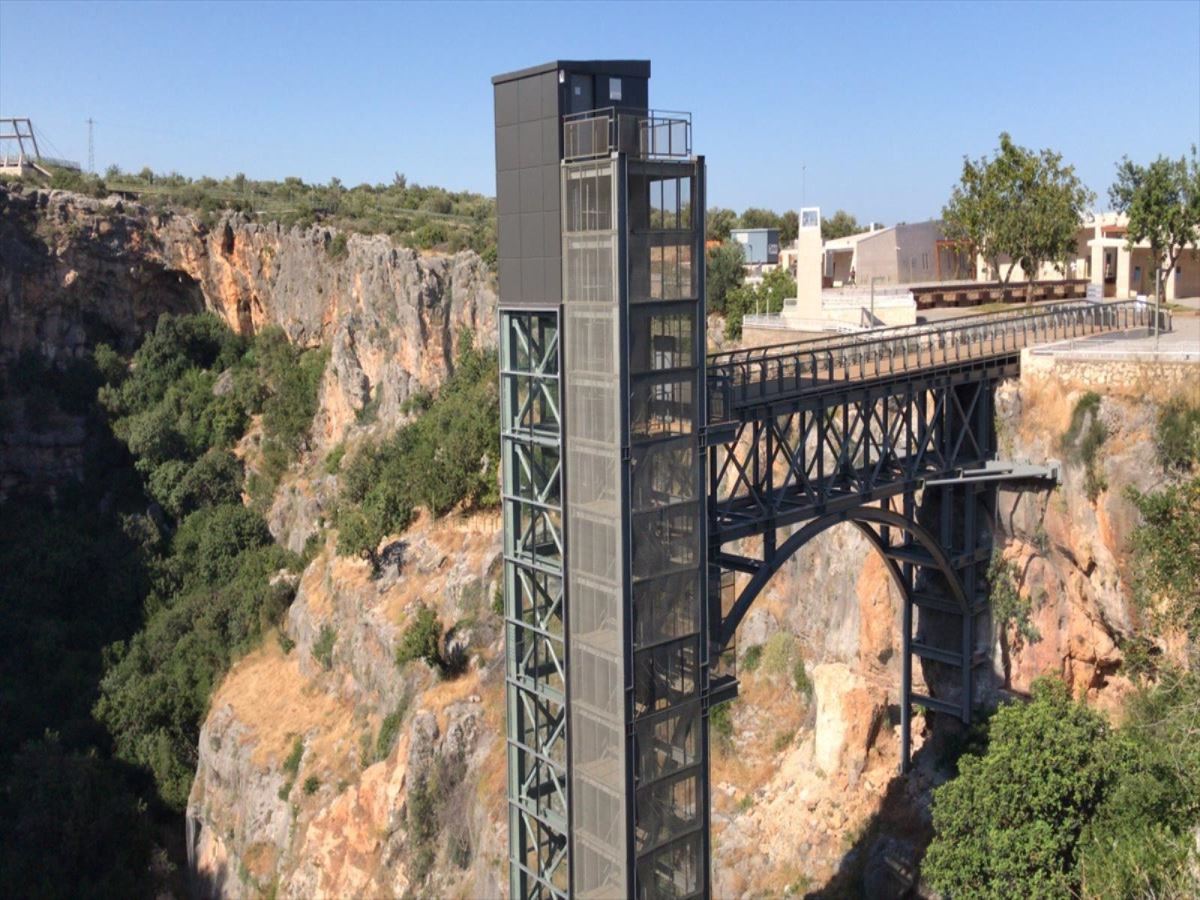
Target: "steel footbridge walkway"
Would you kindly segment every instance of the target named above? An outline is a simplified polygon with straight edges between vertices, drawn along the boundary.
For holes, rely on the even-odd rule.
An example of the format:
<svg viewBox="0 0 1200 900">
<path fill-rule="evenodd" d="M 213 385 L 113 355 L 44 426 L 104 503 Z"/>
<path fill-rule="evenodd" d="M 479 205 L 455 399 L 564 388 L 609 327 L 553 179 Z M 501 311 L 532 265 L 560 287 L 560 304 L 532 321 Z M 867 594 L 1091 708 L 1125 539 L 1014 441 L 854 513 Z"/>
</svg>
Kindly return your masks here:
<svg viewBox="0 0 1200 900">
<path fill-rule="evenodd" d="M 708 449 L 708 526 L 710 658 L 728 657 L 737 627 L 772 576 L 806 542 L 834 524 L 853 522 L 883 558 L 904 599 L 901 702 L 902 766 L 908 766 L 911 748 L 911 711 L 914 705 L 969 721 L 975 699 L 972 671 L 986 660 L 989 638 L 986 574 L 991 555 L 994 494 L 998 482 L 1046 483 L 1054 474 L 1046 469 L 997 460 L 992 403 L 996 382 L 1018 374 L 1022 350 L 1039 344 L 1154 325 L 1155 311 L 1140 301 L 1075 302 L 961 317 L 933 324 L 884 328 L 864 334 L 714 353 L 707 356 L 708 422 L 703 441 Z M 736 678 L 714 666 L 709 705 L 736 693 Z M 912 659 L 921 660 L 932 696 L 913 693 Z M 1161 329 L 1170 330 L 1170 314 L 1159 312 Z"/>
</svg>

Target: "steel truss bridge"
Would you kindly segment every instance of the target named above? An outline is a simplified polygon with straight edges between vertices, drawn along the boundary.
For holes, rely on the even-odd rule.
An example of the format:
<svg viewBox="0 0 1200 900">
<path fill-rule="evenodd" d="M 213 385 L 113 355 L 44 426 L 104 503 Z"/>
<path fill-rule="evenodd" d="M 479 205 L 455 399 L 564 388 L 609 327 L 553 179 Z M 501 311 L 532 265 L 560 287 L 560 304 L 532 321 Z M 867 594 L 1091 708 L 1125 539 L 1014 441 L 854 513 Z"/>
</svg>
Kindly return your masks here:
<svg viewBox="0 0 1200 900">
<path fill-rule="evenodd" d="M 1022 350 L 1038 344 L 1152 325 L 1155 313 L 1142 302 L 1046 304 L 997 314 L 967 316 L 935 324 L 878 329 L 867 334 L 709 354 L 707 361 L 708 423 L 703 441 L 707 449 L 710 660 L 730 648 L 738 625 L 776 572 L 809 540 L 838 523 L 853 523 L 880 554 L 903 599 L 901 714 L 903 769 L 911 757 L 911 710 L 916 705 L 969 722 L 976 697 L 973 671 L 988 659 L 989 634 L 986 574 L 991 557 L 996 485 L 1000 483 L 1053 484 L 1054 471 L 996 460 L 992 394 L 998 381 L 1018 374 Z M 737 680 L 714 667 L 708 698 L 710 705 L 735 694 Z M 934 697 L 913 692 L 913 659 L 920 660 Z M 1169 314 L 1161 313 L 1160 327 L 1170 330 Z"/>
</svg>

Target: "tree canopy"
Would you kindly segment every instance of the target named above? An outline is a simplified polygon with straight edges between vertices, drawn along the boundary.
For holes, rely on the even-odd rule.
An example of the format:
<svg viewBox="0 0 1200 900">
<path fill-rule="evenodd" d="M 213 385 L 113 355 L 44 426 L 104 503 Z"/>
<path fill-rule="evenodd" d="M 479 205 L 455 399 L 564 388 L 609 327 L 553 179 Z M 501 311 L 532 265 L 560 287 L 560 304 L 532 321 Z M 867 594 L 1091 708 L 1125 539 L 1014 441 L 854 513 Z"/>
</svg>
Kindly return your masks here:
<svg viewBox="0 0 1200 900">
<path fill-rule="evenodd" d="M 856 217 L 839 208 L 833 215 L 821 219 L 821 236 L 823 241 L 833 240 L 866 231 L 867 229 L 859 224 Z"/>
<path fill-rule="evenodd" d="M 1200 165 L 1194 145 L 1190 157 L 1182 156 L 1176 160 L 1161 156 L 1145 166 L 1134 163 L 1126 156 L 1117 167 L 1117 178 L 1108 193 L 1114 208 L 1128 216 L 1127 242 L 1130 248 L 1143 241 L 1149 243 L 1159 275 L 1158 288 L 1160 299 L 1167 279 L 1175 269 L 1185 248 L 1200 245 Z"/>
<path fill-rule="evenodd" d="M 1043 264 L 1052 263 L 1065 272 L 1066 262 L 1074 250 L 1077 232 L 1084 213 L 1095 197 L 1082 183 L 1071 165 L 1064 165 L 1061 155 L 1047 148 L 1036 152 L 1017 145 L 1007 133 L 1000 134 L 1000 145 L 993 158 L 964 159 L 962 174 L 942 212 L 945 233 L 973 256 L 979 253 L 999 272 L 1001 256 L 1008 257 L 1008 267 L 1002 278 L 1007 282 L 1018 263 L 1030 282 L 1035 281 Z"/>
</svg>

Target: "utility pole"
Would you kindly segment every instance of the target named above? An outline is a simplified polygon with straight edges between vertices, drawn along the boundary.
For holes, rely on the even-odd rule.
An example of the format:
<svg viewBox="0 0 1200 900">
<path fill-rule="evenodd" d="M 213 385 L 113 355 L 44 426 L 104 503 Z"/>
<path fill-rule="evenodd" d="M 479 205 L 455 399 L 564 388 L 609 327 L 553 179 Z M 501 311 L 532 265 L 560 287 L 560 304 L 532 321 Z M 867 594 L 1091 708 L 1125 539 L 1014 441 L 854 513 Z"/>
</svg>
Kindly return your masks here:
<svg viewBox="0 0 1200 900">
<path fill-rule="evenodd" d="M 88 172 L 95 175 L 94 158 L 94 144 L 93 135 L 94 121 L 90 116 L 87 120 L 88 132 Z"/>
</svg>

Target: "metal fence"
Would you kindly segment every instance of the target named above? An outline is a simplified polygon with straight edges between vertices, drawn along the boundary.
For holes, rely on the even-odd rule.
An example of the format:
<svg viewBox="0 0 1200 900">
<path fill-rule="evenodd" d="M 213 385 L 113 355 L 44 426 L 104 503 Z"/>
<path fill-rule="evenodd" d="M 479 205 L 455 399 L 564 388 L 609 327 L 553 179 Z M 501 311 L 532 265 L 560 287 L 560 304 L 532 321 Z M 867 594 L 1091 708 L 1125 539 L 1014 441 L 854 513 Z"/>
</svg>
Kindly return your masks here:
<svg viewBox="0 0 1200 900">
<path fill-rule="evenodd" d="M 712 422 L 728 416 L 735 405 L 773 399 L 830 384 L 872 378 L 1011 353 L 1036 344 L 1106 332 L 1154 325 L 1155 308 L 1136 300 L 1109 303 L 1080 303 L 1044 306 L 1027 311 L 960 317 L 935 324 L 875 329 L 858 336 L 821 339 L 711 354 L 708 359 L 708 379 Z M 1159 312 L 1159 328 L 1165 332 L 1171 329 L 1170 312 Z"/>
<path fill-rule="evenodd" d="M 691 113 L 659 110 L 628 110 L 609 107 L 564 116 L 564 160 L 577 161 L 608 156 L 615 150 L 646 159 L 685 159 L 691 157 Z"/>
</svg>

